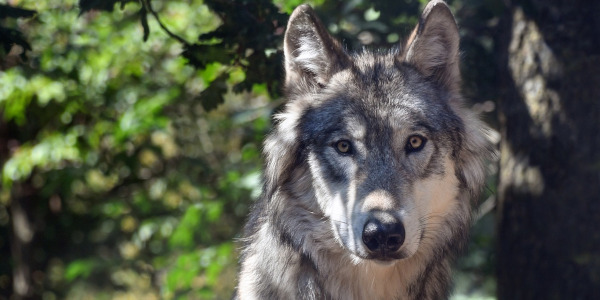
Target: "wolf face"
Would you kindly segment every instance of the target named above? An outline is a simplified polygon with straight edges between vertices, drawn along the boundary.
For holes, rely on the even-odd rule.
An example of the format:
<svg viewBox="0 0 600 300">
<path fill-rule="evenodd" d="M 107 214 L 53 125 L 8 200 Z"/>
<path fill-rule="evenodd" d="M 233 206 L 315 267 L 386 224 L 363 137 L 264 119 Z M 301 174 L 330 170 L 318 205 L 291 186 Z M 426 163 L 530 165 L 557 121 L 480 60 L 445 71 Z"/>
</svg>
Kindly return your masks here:
<svg viewBox="0 0 600 300">
<path fill-rule="evenodd" d="M 457 205 L 458 181 L 451 156 L 457 151 L 460 138 L 455 131 L 463 125 L 447 104 L 449 95 L 425 80 L 410 68 L 399 68 L 393 64 L 394 55 L 375 58 L 366 54 L 352 59 L 359 59 L 364 63 L 355 70 L 336 74 L 323 89 L 328 91 L 321 97 L 312 97 L 307 100 L 313 103 L 304 111 L 299 127 L 300 139 L 304 146 L 302 156 L 306 157 L 320 211 L 329 219 L 337 240 L 357 258 L 387 261 L 409 257 L 415 253 L 428 230 L 439 232 L 440 217 L 453 206 Z M 391 66 L 385 67 L 385 60 L 392 62 Z"/>
<path fill-rule="evenodd" d="M 308 6 L 299 7 L 291 17 L 285 39 L 286 90 L 291 97 L 287 111 L 280 118 L 279 128 L 297 144 L 290 147 L 299 159 L 308 165 L 318 209 L 329 221 L 336 240 L 349 251 L 355 260 L 368 259 L 383 263 L 410 257 L 416 253 L 422 243 L 445 235 L 444 216 L 456 212 L 468 219 L 469 207 L 468 195 L 460 195 L 459 185 L 478 186 L 483 178 L 477 178 L 478 182 L 468 182 L 467 176 L 457 171 L 456 164 L 465 164 L 460 158 L 467 132 L 459 113 L 460 98 L 457 92 L 460 81 L 457 61 L 458 51 L 458 33 L 456 24 L 446 5 L 437 5 L 428 9 L 408 42 L 404 52 L 396 50 L 381 54 L 367 52 L 351 55 L 345 53 L 334 39 L 330 36 Z M 276 148 L 282 147 L 280 141 L 276 141 Z"/>
</svg>

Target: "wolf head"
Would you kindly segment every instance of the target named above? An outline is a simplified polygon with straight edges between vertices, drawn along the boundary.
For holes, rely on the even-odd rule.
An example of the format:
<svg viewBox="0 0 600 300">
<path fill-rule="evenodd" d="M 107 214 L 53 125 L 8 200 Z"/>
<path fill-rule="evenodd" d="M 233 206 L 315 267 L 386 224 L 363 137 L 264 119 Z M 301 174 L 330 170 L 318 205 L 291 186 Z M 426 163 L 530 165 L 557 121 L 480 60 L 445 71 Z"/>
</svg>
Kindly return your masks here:
<svg viewBox="0 0 600 300">
<path fill-rule="evenodd" d="M 324 238 L 329 233 L 356 262 L 370 260 L 386 264 L 465 240 L 470 218 L 470 199 L 474 199 L 484 182 L 483 160 L 489 151 L 484 126 L 463 106 L 459 91 L 460 84 L 458 27 L 449 9 L 443 1 L 432 1 L 427 5 L 416 27 L 403 48 L 383 53 L 364 52 L 349 55 L 328 32 L 308 5 L 299 6 L 290 17 L 284 41 L 287 105 L 283 112 L 277 116 L 274 130 L 265 142 L 265 194 L 276 213 L 272 221 L 288 224 L 288 231 L 299 230 L 302 225 L 292 226 L 281 218 L 294 218 L 298 224 L 316 224 L 314 218 L 328 225 L 314 229 L 319 235 L 286 234 L 296 247 L 320 247 L 318 242 L 307 242 Z M 291 207 L 295 207 L 293 216 L 288 213 Z M 290 197 L 277 197 L 285 193 Z"/>
</svg>

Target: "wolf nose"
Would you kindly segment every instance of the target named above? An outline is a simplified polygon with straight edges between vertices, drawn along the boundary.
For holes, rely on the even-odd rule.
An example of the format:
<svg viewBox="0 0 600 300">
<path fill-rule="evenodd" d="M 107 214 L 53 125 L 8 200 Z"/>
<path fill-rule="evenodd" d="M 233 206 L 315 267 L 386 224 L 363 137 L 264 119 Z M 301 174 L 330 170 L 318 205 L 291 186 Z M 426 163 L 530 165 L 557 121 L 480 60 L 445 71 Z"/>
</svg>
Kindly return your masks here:
<svg viewBox="0 0 600 300">
<path fill-rule="evenodd" d="M 364 225 L 362 236 L 363 242 L 368 249 L 372 252 L 388 253 L 397 251 L 403 244 L 405 237 L 405 229 L 401 222 L 383 223 L 376 219 L 371 219 Z"/>
</svg>

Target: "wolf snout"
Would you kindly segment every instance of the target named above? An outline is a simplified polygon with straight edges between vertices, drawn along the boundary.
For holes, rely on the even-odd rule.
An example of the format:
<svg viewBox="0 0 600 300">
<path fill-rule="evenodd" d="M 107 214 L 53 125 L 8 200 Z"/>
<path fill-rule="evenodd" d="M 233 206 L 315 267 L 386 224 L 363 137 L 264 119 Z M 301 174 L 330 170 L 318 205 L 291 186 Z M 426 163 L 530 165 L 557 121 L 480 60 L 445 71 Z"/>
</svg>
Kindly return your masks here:
<svg viewBox="0 0 600 300">
<path fill-rule="evenodd" d="M 404 242 L 405 238 L 405 228 L 400 220 L 396 220 L 384 222 L 375 218 L 371 218 L 365 223 L 362 234 L 362 239 L 364 244 L 368 250 L 370 255 L 374 256 L 374 258 L 390 258 L 389 256 L 400 249 Z"/>
</svg>

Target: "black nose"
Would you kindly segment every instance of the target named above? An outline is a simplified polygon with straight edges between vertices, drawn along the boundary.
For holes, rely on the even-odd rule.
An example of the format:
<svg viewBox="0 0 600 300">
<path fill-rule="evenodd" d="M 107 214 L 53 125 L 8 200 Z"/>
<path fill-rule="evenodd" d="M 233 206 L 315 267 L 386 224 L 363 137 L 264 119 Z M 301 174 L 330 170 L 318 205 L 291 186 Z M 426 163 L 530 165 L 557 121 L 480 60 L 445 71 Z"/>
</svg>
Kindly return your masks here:
<svg viewBox="0 0 600 300">
<path fill-rule="evenodd" d="M 370 252 L 375 252 L 379 254 L 384 254 L 397 251 L 403 244 L 405 237 L 405 230 L 403 224 L 399 221 L 382 223 L 382 222 L 376 219 L 371 219 L 364 225 L 362 236 L 363 242 Z"/>
</svg>

